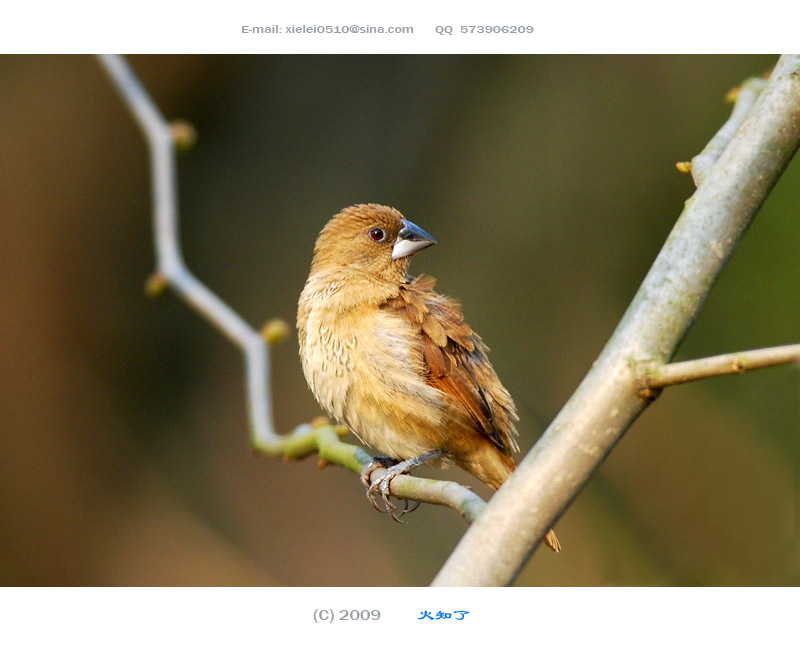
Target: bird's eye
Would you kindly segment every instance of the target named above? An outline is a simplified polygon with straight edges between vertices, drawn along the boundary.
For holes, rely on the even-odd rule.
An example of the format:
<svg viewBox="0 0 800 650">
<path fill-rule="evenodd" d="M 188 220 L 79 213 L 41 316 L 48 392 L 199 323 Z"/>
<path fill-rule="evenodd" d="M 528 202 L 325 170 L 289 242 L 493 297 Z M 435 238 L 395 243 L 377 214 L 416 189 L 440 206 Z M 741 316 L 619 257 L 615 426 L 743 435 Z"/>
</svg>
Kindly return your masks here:
<svg viewBox="0 0 800 650">
<path fill-rule="evenodd" d="M 369 230 L 369 236 L 376 242 L 381 242 L 385 240 L 386 236 L 385 232 L 382 228 L 376 227 Z"/>
</svg>

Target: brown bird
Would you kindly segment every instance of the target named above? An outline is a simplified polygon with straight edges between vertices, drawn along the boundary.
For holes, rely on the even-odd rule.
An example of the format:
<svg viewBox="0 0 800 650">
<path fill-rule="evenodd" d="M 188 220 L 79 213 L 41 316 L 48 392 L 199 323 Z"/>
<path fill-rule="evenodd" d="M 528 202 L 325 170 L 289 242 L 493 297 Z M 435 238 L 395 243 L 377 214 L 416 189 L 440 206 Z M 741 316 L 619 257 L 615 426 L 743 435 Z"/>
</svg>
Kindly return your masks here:
<svg viewBox="0 0 800 650">
<path fill-rule="evenodd" d="M 458 304 L 434 291 L 434 279 L 422 276 L 414 278 L 407 274 L 411 255 L 436 243 L 432 236 L 403 217 L 397 209 L 375 204 L 362 204 L 346 208 L 327 223 L 317 239 L 310 273 L 299 301 L 297 325 L 302 367 L 311 391 L 327 414 L 346 426 L 362 440 L 390 458 L 377 458 L 362 474 L 369 498 L 379 489 L 388 506 L 389 481 L 394 477 L 430 460 L 443 467 L 453 462 L 496 490 L 516 467 L 512 454 L 518 451 L 515 404 L 487 359 L 485 344 L 464 321 Z M 385 476 L 370 484 L 368 476 L 378 462 L 388 467 Z M 558 539 L 551 529 L 544 540 L 554 551 L 560 550 Z"/>
</svg>

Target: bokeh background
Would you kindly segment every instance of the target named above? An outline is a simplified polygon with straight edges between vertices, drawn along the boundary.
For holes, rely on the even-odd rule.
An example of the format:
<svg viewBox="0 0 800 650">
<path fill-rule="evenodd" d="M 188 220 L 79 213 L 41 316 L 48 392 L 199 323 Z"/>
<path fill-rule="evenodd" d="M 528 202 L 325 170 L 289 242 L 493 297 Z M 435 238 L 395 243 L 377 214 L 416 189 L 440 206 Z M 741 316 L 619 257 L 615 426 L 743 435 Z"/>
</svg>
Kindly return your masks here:
<svg viewBox="0 0 800 650">
<path fill-rule="evenodd" d="M 697 153 L 730 115 L 724 94 L 747 77 L 769 71 L 776 56 L 132 56 L 131 62 L 167 118 L 187 118 L 199 131 L 197 147 L 179 158 L 184 255 L 195 273 L 255 327 L 275 316 L 292 322 L 317 233 L 330 216 L 348 204 L 371 201 L 392 204 L 439 239 L 439 245 L 416 256 L 411 269 L 438 277 L 438 289 L 461 300 L 468 320 L 491 347 L 493 364 L 520 405 L 522 448 L 526 452 L 579 383 L 613 330 L 694 187 L 674 166 Z M 424 505 L 401 527 L 368 506 L 356 476 L 337 466 L 319 471 L 314 458 L 289 464 L 257 457 L 248 448 L 242 361 L 238 350 L 172 294 L 149 301 L 142 288 L 153 267 L 149 176 L 144 140 L 95 59 L 88 56 L 0 57 L 0 583 L 7 585 L 191 585 L 406 586 L 428 584 L 467 527 L 457 513 Z M 799 585 L 797 530 L 798 368 L 784 367 L 670 388 L 641 416 L 557 525 L 564 553 L 537 552 L 519 579 L 519 585 Z M 800 334 L 800 161 L 795 161 L 774 190 L 677 354 L 679 359 L 794 342 Z M 303 378 L 293 338 L 274 352 L 276 423 L 283 432 L 320 414 Z M 424 472 L 476 484 L 458 470 Z"/>
</svg>

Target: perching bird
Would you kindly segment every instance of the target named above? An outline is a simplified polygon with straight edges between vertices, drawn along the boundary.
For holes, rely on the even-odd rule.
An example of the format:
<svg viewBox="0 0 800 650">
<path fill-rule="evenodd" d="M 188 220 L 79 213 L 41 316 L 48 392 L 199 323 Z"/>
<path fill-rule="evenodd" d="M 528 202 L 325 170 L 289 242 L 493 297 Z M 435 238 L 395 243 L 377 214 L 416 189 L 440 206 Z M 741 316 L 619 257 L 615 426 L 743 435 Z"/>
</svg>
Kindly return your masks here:
<svg viewBox="0 0 800 650">
<path fill-rule="evenodd" d="M 310 273 L 299 301 L 297 325 L 302 367 L 311 391 L 327 414 L 346 426 L 364 442 L 392 459 L 384 477 L 369 485 L 368 477 L 373 465 L 362 475 L 370 495 L 379 489 L 387 502 L 389 480 L 430 459 L 443 466 L 453 462 L 496 490 L 516 467 L 512 455 L 518 449 L 514 421 L 518 419 L 512 397 L 502 385 L 486 355 L 487 347 L 464 321 L 458 303 L 435 292 L 433 278 L 408 276 L 409 259 L 415 253 L 436 243 L 432 236 L 403 217 L 397 209 L 375 204 L 364 204 L 347 207 L 328 222 L 317 239 Z M 544 540 L 555 552 L 561 548 L 552 529 Z"/>
</svg>

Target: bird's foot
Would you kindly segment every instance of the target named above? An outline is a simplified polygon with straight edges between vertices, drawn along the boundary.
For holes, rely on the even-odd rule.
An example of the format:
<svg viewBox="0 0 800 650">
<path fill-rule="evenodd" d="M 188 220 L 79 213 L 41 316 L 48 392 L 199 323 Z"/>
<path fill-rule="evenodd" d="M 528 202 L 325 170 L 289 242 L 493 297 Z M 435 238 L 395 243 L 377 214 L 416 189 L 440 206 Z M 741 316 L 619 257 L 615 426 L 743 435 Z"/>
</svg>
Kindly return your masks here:
<svg viewBox="0 0 800 650">
<path fill-rule="evenodd" d="M 388 480 L 386 488 L 381 490 L 384 506 L 381 506 L 377 501 L 375 493 L 380 486 L 382 477 L 371 482 L 371 475 L 374 470 L 380 467 L 387 469 L 400 464 L 400 461 L 387 456 L 375 456 L 367 466 L 361 471 L 361 482 L 365 486 L 367 498 L 378 511 L 384 513 L 390 513 L 395 520 L 397 520 L 396 507 L 390 500 L 388 492 Z M 414 510 L 419 504 L 410 509 L 408 500 L 404 498 L 404 508 L 399 516 Z"/>
<path fill-rule="evenodd" d="M 395 474 L 389 477 L 386 482 L 386 486 L 381 489 L 383 476 L 371 482 L 371 475 L 374 470 L 380 467 L 387 469 L 402 464 L 398 460 L 385 456 L 375 456 L 367 466 L 361 471 L 361 482 L 366 488 L 366 494 L 368 499 L 375 509 L 383 513 L 390 513 L 395 520 L 398 520 L 398 515 L 394 514 L 397 508 L 391 500 L 388 491 L 388 482 Z M 413 511 L 419 504 L 409 508 L 409 501 L 404 498 L 404 508 L 399 517 L 403 516 L 405 513 Z M 376 492 L 380 490 L 384 506 L 380 505 L 377 500 Z"/>
<path fill-rule="evenodd" d="M 406 523 L 401 518 L 406 514 L 415 510 L 419 507 L 420 502 L 414 502 L 413 506 L 409 507 L 409 500 L 404 498 L 404 505 L 402 511 L 397 512 L 398 509 L 391 499 L 390 488 L 390 483 L 392 479 L 399 475 L 408 473 L 409 469 L 404 467 L 404 463 L 398 463 L 388 467 L 383 475 L 371 482 L 367 489 L 367 497 L 374 507 L 380 512 L 389 513 L 394 520 L 399 523 Z M 378 492 L 382 500 L 382 505 L 378 502 L 377 498 Z"/>
<path fill-rule="evenodd" d="M 404 498 L 404 509 L 397 515 L 397 506 L 391 501 L 390 488 L 390 481 L 398 475 L 406 474 L 412 469 L 430 460 L 442 456 L 445 452 L 438 450 L 433 450 L 421 455 L 401 462 L 397 462 L 385 457 L 375 457 L 368 467 L 361 474 L 362 481 L 367 487 L 367 497 L 376 509 L 382 512 L 388 512 L 397 523 L 405 523 L 401 518 L 406 514 L 414 511 L 419 507 L 420 501 L 409 507 L 409 500 Z M 381 465 L 387 469 L 382 476 L 370 482 L 369 477 L 372 471 Z M 376 500 L 378 491 L 381 496 L 385 507 L 381 507 Z M 386 464 L 387 460 L 391 464 Z"/>
<path fill-rule="evenodd" d="M 368 497 L 369 495 L 369 489 L 371 485 L 370 474 L 376 469 L 380 467 L 387 468 L 391 467 L 401 462 L 388 456 L 373 456 L 371 462 L 361 471 L 360 478 L 361 482 L 368 490 Z"/>
</svg>

